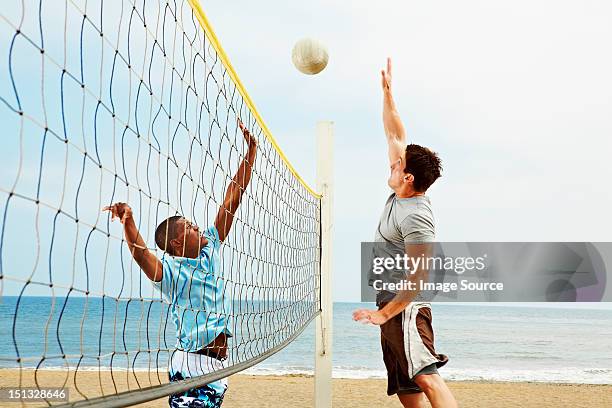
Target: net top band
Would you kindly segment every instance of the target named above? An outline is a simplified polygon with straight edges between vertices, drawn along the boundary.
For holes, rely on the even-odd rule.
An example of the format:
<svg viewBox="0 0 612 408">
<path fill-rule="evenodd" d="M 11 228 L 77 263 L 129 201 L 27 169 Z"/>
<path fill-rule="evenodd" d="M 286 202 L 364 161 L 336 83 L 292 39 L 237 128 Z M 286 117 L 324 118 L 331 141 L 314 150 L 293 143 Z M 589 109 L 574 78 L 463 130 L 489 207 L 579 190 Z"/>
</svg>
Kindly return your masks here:
<svg viewBox="0 0 612 408">
<path fill-rule="evenodd" d="M 276 141 L 253 102 L 232 65 L 229 59 L 215 33 L 198 0 L 187 0 L 200 24 L 206 36 L 217 53 L 228 73 L 262 130 L 264 134 L 277 152 L 285 164 L 294 176 L 309 193 L 316 198 L 321 198 L 322 195 L 309 186 L 293 166 Z"/>
</svg>

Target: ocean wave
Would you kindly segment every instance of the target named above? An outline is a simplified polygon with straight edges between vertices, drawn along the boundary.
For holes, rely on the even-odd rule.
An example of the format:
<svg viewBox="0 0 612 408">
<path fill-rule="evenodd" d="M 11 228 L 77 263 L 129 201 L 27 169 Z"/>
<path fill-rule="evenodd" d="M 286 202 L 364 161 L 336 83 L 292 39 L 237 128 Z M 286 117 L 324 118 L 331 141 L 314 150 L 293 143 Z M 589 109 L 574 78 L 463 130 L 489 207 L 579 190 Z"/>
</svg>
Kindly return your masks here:
<svg viewBox="0 0 612 408">
<path fill-rule="evenodd" d="M 487 368 L 464 369 L 450 368 L 445 367 L 439 371 L 445 380 L 456 381 L 510 382 L 532 382 L 574 384 L 612 384 L 612 369 L 604 368 L 587 369 L 583 368 L 545 369 L 529 369 L 523 370 Z M 267 366 L 263 365 L 249 368 L 237 374 L 254 375 L 267 375 L 282 376 L 301 375 L 310 376 L 314 375 L 314 368 L 304 366 Z M 386 370 L 374 369 L 361 366 L 333 366 L 332 378 L 355 379 L 386 379 Z M 80 366 L 78 371 L 94 371 L 111 372 L 111 367 L 85 366 Z M 113 367 L 112 372 L 124 372 L 128 371 L 143 372 L 150 371 L 146 368 L 137 368 Z M 42 370 L 59 371 L 65 371 L 67 366 L 47 366 Z M 70 365 L 70 370 L 74 371 L 76 367 Z M 24 368 L 22 370 L 35 370 L 35 368 Z M 161 367 L 158 372 L 166 372 Z"/>
<path fill-rule="evenodd" d="M 464 369 L 442 368 L 440 373 L 444 379 L 452 381 L 514 382 L 531 382 L 577 384 L 612 384 L 612 369 L 598 369 L 568 368 L 561 370 L 530 369 L 526 370 L 480 369 Z M 367 368 L 366 367 L 334 366 L 332 374 L 333 378 L 357 379 L 377 379 L 386 378 L 386 371 Z M 243 373 L 253 375 L 314 375 L 313 368 L 309 369 L 289 367 L 278 368 L 274 367 L 252 367 Z"/>
<path fill-rule="evenodd" d="M 512 382 L 535 382 L 558 383 L 570 384 L 574 383 L 579 384 L 612 384 L 611 370 L 605 369 L 589 369 L 568 367 L 561 369 L 527 369 L 523 370 L 509 369 L 458 369 L 448 368 L 441 370 L 442 376 L 448 380 L 465 381 L 489 381 Z"/>
</svg>

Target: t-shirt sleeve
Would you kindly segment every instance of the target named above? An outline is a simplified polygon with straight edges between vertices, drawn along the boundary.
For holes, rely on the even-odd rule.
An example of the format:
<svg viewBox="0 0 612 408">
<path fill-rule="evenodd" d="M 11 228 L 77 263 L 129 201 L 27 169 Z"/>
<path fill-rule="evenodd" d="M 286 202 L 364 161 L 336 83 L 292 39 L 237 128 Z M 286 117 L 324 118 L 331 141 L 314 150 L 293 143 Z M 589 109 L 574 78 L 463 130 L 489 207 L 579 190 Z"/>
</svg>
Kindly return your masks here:
<svg viewBox="0 0 612 408">
<path fill-rule="evenodd" d="M 203 233 L 210 242 L 213 248 L 213 249 L 217 249 L 221 246 L 221 242 L 219 236 L 217 228 L 215 226 L 211 226 Z"/>
<path fill-rule="evenodd" d="M 162 267 L 162 281 L 151 281 L 152 285 L 163 294 L 169 297 L 169 293 L 172 273 L 170 262 L 165 256 L 161 259 Z"/>
<path fill-rule="evenodd" d="M 435 230 L 433 224 L 430 219 L 418 213 L 414 213 L 407 216 L 400 225 L 401 233 L 404 243 L 418 243 L 433 242 L 435 239 Z"/>
</svg>

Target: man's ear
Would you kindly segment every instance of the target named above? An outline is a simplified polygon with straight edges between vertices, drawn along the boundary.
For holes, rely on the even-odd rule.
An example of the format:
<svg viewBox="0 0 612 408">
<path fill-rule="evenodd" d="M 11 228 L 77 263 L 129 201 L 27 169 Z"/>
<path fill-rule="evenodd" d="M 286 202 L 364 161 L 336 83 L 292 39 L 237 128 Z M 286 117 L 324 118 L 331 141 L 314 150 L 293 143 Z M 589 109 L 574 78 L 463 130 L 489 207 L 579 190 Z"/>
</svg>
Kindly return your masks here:
<svg viewBox="0 0 612 408">
<path fill-rule="evenodd" d="M 176 238 L 173 239 L 169 241 L 170 245 L 173 250 L 173 253 L 178 253 L 182 252 L 183 248 L 183 243 L 180 239 Z"/>
<path fill-rule="evenodd" d="M 410 173 L 406 173 L 404 176 L 404 182 L 413 183 L 414 179 L 414 176 Z"/>
</svg>

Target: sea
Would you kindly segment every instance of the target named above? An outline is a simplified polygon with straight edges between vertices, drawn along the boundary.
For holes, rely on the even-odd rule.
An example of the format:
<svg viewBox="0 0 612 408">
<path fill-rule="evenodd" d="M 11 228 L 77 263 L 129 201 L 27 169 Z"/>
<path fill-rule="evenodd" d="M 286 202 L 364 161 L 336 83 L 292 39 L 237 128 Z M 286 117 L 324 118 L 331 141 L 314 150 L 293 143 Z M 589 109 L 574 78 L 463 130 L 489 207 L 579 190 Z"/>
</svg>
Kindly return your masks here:
<svg viewBox="0 0 612 408">
<path fill-rule="evenodd" d="M 584 305 L 553 307 L 549 305 L 436 303 L 432 305 L 436 350 L 450 357 L 448 364 L 440 369 L 440 374 L 447 380 L 481 381 L 519 381 L 594 384 L 612 384 L 612 308 L 590 307 Z M 0 367 L 17 367 L 55 369 L 71 365 L 85 370 L 109 367 L 132 366 L 137 370 L 148 370 L 153 365 L 163 366 L 165 361 L 146 352 L 124 355 L 120 351 L 155 349 L 160 344 L 171 349 L 173 340 L 172 323 L 165 327 L 144 323 L 158 321 L 163 310 L 143 306 L 140 301 L 129 304 L 80 298 L 71 298 L 62 311 L 63 301 L 57 299 L 51 314 L 51 297 L 21 297 L 17 308 L 18 297 L 5 296 L 0 298 Z M 333 306 L 333 378 L 385 378 L 385 371 L 380 350 L 380 332 L 378 327 L 353 321 L 351 317 L 352 311 L 359 308 L 373 308 L 374 304 L 336 302 Z M 315 332 L 313 321 L 299 336 L 286 347 L 262 362 L 246 370 L 248 374 L 269 375 L 313 374 Z M 255 356 L 264 347 L 259 343 L 249 351 Z M 73 358 L 75 354 L 104 356 L 100 358 Z"/>
</svg>

